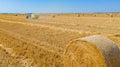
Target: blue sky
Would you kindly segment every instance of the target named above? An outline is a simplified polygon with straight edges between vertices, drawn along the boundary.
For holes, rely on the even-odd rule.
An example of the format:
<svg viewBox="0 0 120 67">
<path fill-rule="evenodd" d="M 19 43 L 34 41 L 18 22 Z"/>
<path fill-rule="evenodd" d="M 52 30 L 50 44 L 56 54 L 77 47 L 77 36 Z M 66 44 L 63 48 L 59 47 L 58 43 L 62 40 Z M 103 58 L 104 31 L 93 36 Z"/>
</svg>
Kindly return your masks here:
<svg viewBox="0 0 120 67">
<path fill-rule="evenodd" d="M 120 0 L 0 0 L 0 13 L 74 13 L 83 12 L 81 13 L 86 12 L 120 12 Z"/>
</svg>

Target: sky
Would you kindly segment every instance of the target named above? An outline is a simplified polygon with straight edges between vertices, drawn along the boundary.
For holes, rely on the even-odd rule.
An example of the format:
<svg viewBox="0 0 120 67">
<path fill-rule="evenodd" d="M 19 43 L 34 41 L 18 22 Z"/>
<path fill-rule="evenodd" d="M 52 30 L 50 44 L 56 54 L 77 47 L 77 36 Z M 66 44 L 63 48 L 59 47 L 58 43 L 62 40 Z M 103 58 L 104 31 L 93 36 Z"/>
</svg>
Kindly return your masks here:
<svg viewBox="0 0 120 67">
<path fill-rule="evenodd" d="M 0 0 L 0 13 L 87 13 L 92 12 L 90 13 L 99 12 L 120 12 L 120 0 Z"/>
</svg>

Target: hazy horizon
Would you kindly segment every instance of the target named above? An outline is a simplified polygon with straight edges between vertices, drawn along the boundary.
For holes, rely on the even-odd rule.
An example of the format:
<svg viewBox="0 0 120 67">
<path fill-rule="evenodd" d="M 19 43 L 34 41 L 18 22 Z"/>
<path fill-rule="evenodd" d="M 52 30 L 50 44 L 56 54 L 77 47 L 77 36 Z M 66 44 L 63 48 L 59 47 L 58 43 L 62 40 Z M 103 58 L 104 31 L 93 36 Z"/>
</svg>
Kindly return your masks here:
<svg viewBox="0 0 120 67">
<path fill-rule="evenodd" d="M 95 13 L 99 12 L 97 13 L 116 12 L 120 12 L 120 1 L 118 0 L 38 0 L 40 1 L 36 0 L 23 0 L 25 1 L 17 0 L 0 0 L 0 13 Z"/>
</svg>

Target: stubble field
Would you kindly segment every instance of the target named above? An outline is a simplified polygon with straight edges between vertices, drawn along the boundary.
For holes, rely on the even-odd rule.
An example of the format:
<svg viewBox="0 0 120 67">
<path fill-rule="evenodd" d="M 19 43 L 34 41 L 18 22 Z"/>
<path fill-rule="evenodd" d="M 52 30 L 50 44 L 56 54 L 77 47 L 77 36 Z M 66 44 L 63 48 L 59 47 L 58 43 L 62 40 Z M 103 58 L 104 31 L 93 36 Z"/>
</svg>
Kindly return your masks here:
<svg viewBox="0 0 120 67">
<path fill-rule="evenodd" d="M 25 19 L 26 15 L 22 15 L 18 14 L 19 15 L 7 14 L 8 15 L 1 14 L 0 17 L 0 67 L 64 67 L 64 53 L 66 49 L 68 43 L 73 40 L 84 37 L 92 35 L 102 35 L 107 37 L 115 42 L 119 48 L 120 50 L 120 15 L 118 14 L 112 14 L 114 15 L 108 14 L 64 14 L 41 14 L 39 17 L 39 19 Z"/>
</svg>

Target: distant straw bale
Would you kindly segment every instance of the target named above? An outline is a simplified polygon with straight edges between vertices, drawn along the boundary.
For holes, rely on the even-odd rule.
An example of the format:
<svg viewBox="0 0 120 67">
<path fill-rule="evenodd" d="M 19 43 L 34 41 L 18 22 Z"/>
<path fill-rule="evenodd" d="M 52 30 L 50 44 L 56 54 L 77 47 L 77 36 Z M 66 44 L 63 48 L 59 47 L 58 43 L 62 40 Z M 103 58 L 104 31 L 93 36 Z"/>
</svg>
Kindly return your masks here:
<svg viewBox="0 0 120 67">
<path fill-rule="evenodd" d="M 30 14 L 32 13 L 28 14 L 27 13 L 26 19 L 38 19 L 39 17 L 39 15 L 35 14 Z"/>
<path fill-rule="evenodd" d="M 57 16 L 54 15 L 51 17 L 55 18 Z"/>
<path fill-rule="evenodd" d="M 33 14 L 32 14 L 31 18 L 34 19 L 38 19 L 39 17 L 39 15 Z"/>
<path fill-rule="evenodd" d="M 15 16 L 18 16 L 16 13 Z"/>
<path fill-rule="evenodd" d="M 120 53 L 119 49 L 115 43 L 108 39 L 102 36 L 96 35 L 92 36 L 91 36 L 83 38 L 78 39 L 70 42 L 68 46 L 67 47 L 66 52 L 65 50 L 64 57 L 65 67 L 120 67 Z"/>
<path fill-rule="evenodd" d="M 80 14 L 78 14 L 77 17 L 80 17 Z"/>
</svg>

